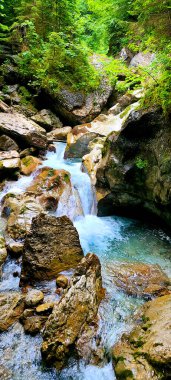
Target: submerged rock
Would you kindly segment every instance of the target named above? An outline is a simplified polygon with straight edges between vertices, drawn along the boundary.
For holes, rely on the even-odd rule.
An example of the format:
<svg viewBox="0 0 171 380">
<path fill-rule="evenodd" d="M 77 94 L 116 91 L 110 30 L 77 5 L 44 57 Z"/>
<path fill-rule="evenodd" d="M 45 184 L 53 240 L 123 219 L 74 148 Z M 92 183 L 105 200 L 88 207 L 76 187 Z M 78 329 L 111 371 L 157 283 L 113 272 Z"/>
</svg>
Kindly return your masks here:
<svg viewBox="0 0 171 380">
<path fill-rule="evenodd" d="M 151 298 L 155 296 L 164 295 L 170 293 L 168 287 L 171 283 L 168 277 L 164 273 L 158 265 L 153 265 L 136 262 L 132 263 L 128 262 L 116 262 L 107 268 L 112 278 L 115 285 L 120 288 L 127 293 L 131 295 L 141 296 L 147 298 Z"/>
<path fill-rule="evenodd" d="M 28 119 L 20 113 L 14 113 L 0 113 L 0 132 L 9 135 L 10 137 L 14 137 L 18 140 L 22 142 L 22 141 L 29 145 L 34 146 L 38 148 L 45 148 L 47 143 L 45 130 L 39 126 L 34 122 Z"/>
<path fill-rule="evenodd" d="M 51 111 L 46 109 L 44 109 L 39 112 L 31 117 L 32 120 L 37 123 L 48 131 L 51 131 L 52 129 L 61 128 L 63 127 L 63 125 L 59 118 Z"/>
<path fill-rule="evenodd" d="M 74 274 L 71 279 L 69 288 L 68 288 L 59 302 L 54 307 L 53 311 L 46 324 L 43 338 L 42 351 L 43 358 L 49 363 L 53 364 L 59 369 L 65 365 L 68 357 L 74 354 L 74 349 L 80 357 L 83 357 L 89 361 L 91 357 L 92 349 L 90 341 L 94 337 L 96 330 L 95 325 L 97 322 L 96 316 L 97 318 L 98 309 L 102 296 L 102 287 L 101 268 L 99 260 L 95 254 L 88 254 L 81 262 L 76 269 Z M 90 343 L 86 350 L 78 344 L 82 336 Z"/>
<path fill-rule="evenodd" d="M 6 330 L 19 319 L 24 309 L 24 298 L 21 293 L 15 292 L 7 292 L 5 293 L 1 293 L 0 296 L 0 331 L 4 331 Z"/>
<path fill-rule="evenodd" d="M 57 218 L 43 214 L 41 214 L 37 217 L 33 218 L 30 234 L 26 237 L 22 264 L 21 279 L 21 284 L 28 282 L 32 282 L 36 280 L 42 281 L 43 280 L 55 278 L 61 271 L 76 267 L 82 258 L 83 256 L 83 252 L 80 243 L 77 231 L 70 220 L 65 216 Z"/>
<path fill-rule="evenodd" d="M 170 314 L 171 308 L 171 295 L 166 295 L 149 302 L 144 305 L 141 311 L 141 316 L 138 316 L 137 325 L 129 335 L 124 334 L 120 342 L 115 345 L 112 352 L 113 355 L 114 367 L 117 379 L 149 380 L 153 379 L 157 380 L 162 379 L 170 379 L 171 349 L 170 340 L 171 342 Z"/>
</svg>

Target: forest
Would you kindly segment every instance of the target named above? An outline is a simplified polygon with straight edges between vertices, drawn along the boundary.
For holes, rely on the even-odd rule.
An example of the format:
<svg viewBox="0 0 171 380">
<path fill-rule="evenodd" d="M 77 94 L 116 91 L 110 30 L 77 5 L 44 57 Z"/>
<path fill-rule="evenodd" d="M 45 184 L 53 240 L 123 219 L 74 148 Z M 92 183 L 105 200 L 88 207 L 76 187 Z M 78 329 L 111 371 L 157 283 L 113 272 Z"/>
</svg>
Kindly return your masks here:
<svg viewBox="0 0 171 380">
<path fill-rule="evenodd" d="M 170 84 L 171 78 L 170 65 L 171 9 L 170 1 L 152 0 L 143 1 L 139 0 L 104 0 L 71 0 L 62 0 L 58 1 L 42 0 L 0 0 L 0 34 L 1 42 L 12 43 L 13 48 L 16 52 L 16 60 L 19 70 L 24 77 L 31 81 L 33 86 L 47 88 L 56 93 L 62 84 L 86 92 L 98 87 L 101 74 L 91 63 L 92 54 L 98 54 L 97 60 L 103 61 L 103 67 L 112 83 L 116 84 L 120 74 L 124 72 L 126 79 L 121 86 L 121 92 L 134 87 L 143 86 L 146 92 L 146 105 L 159 104 L 167 115 L 171 107 Z M 141 67 L 136 70 L 129 69 L 122 60 L 118 60 L 118 54 L 124 46 L 134 54 L 140 51 L 155 53 L 155 59 L 149 70 Z"/>
</svg>

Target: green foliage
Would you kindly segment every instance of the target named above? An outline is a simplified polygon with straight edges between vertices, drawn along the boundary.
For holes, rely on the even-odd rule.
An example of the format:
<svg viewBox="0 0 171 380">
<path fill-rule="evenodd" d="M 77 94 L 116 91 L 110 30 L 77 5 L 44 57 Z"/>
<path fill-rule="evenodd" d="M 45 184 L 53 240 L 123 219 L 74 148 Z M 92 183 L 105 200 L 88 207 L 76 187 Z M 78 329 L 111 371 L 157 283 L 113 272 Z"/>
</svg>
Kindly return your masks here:
<svg viewBox="0 0 171 380">
<path fill-rule="evenodd" d="M 148 166 L 148 161 L 143 159 L 139 157 L 137 157 L 135 163 L 136 167 L 141 170 L 147 168 Z"/>
</svg>

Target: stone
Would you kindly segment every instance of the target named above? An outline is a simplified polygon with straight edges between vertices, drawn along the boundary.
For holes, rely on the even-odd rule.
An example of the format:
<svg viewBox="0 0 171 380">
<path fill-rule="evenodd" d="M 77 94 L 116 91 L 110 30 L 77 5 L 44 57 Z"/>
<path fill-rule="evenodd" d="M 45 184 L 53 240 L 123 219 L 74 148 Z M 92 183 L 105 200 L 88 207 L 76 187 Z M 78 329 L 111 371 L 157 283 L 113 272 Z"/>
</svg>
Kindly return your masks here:
<svg viewBox="0 0 171 380">
<path fill-rule="evenodd" d="M 77 158 L 81 158 L 86 154 L 88 154 L 90 150 L 89 147 L 89 143 L 97 137 L 97 134 L 95 133 L 89 132 L 86 127 L 82 127 L 84 128 L 80 128 L 79 132 L 76 134 L 74 128 L 72 132 L 68 134 L 67 139 L 67 144 L 64 156 L 64 158 L 72 158 L 76 157 Z"/>
<path fill-rule="evenodd" d="M 3 201 L 2 215 L 7 218 L 7 222 L 6 231 L 11 238 L 15 240 L 18 239 L 24 239 L 26 235 L 30 230 L 31 226 L 32 218 L 37 215 L 41 213 L 43 209 L 39 202 L 37 200 L 35 196 L 27 193 L 18 195 L 10 193 L 6 195 Z"/>
<path fill-rule="evenodd" d="M 36 153 L 36 148 L 32 147 L 28 148 L 27 148 L 21 151 L 20 153 L 20 157 L 21 159 L 27 156 L 29 156 L 35 153 Z"/>
<path fill-rule="evenodd" d="M 0 172 L 8 172 L 15 171 L 20 169 L 20 165 L 21 165 L 19 153 L 16 151 L 0 151 Z"/>
<path fill-rule="evenodd" d="M 53 144 L 49 144 L 48 147 L 48 151 L 56 153 L 56 148 Z"/>
<path fill-rule="evenodd" d="M 105 143 L 105 138 L 95 138 L 90 144 L 89 142 L 90 153 L 87 153 L 89 154 L 83 156 L 82 161 L 82 165 L 83 171 L 87 172 L 89 175 L 91 179 L 91 182 L 94 186 L 96 183 L 96 174 L 99 167 L 101 167 L 101 163 L 103 156 L 104 152 L 103 154 Z"/>
<path fill-rule="evenodd" d="M 61 271 L 68 269 L 75 268 L 82 258 L 83 256 L 83 252 L 80 243 L 77 231 L 70 220 L 65 216 L 57 218 L 53 216 L 49 216 L 45 214 L 41 214 L 37 217 L 33 218 L 32 222 L 31 231 L 26 238 L 24 248 L 24 253 L 22 259 L 21 284 L 29 282 L 46 280 L 55 278 Z"/>
<path fill-rule="evenodd" d="M 3 236 L 0 236 L 0 278 L 2 274 L 2 267 L 5 262 L 7 257 L 7 253 L 6 244 L 5 240 Z"/>
<path fill-rule="evenodd" d="M 4 135 L 0 136 L 0 151 L 18 151 L 19 149 L 19 148 L 17 144 L 13 139 L 8 136 Z"/>
<path fill-rule="evenodd" d="M 107 138 L 108 147 L 107 160 L 98 168 L 96 176 L 97 180 L 96 184 L 97 188 L 104 188 L 109 191 L 108 195 L 98 202 L 98 209 L 99 215 L 106 215 L 118 213 L 129 216 L 139 218 L 152 219 L 163 224 L 171 227 L 171 200 L 170 196 L 171 180 L 171 167 L 170 163 L 171 149 L 171 139 L 170 124 L 169 120 L 165 118 L 160 110 L 151 108 L 144 110 L 140 108 L 131 112 L 128 118 L 119 132 L 110 134 Z"/>
<path fill-rule="evenodd" d="M 137 54 L 131 59 L 130 64 L 131 67 L 136 67 L 140 66 L 145 67 L 150 65 L 153 61 L 155 57 L 155 54 L 147 52 L 148 53 L 140 52 Z"/>
<path fill-rule="evenodd" d="M 93 254 L 88 254 L 81 262 L 76 269 L 71 279 L 69 287 L 59 301 L 54 307 L 52 314 L 49 317 L 44 329 L 42 349 L 42 356 L 47 363 L 53 363 L 57 369 L 61 369 L 66 363 L 68 357 L 72 355 L 74 350 L 76 350 L 80 357 L 89 358 L 91 357 L 90 349 L 85 352 L 83 347 L 81 351 L 81 345 L 77 351 L 77 342 L 83 334 L 88 335 L 92 340 L 92 331 L 89 336 L 89 327 L 95 325 L 99 305 L 102 298 L 102 287 L 101 268 L 99 260 L 97 256 Z"/>
<path fill-rule="evenodd" d="M 59 201 L 63 195 L 63 199 L 66 204 L 68 203 L 68 199 L 72 194 L 72 188 L 70 178 L 70 173 L 64 170 L 56 170 L 49 167 L 43 167 L 37 171 L 37 175 L 35 176 L 33 181 L 27 189 L 27 191 L 36 195 L 38 200 L 42 206 L 45 210 L 56 211 Z"/>
<path fill-rule="evenodd" d="M 18 242 L 13 240 L 11 240 L 7 242 L 7 248 L 8 252 L 11 256 L 16 258 L 20 257 L 23 253 L 23 244 L 24 246 L 23 242 L 19 242 L 18 240 Z"/>
<path fill-rule="evenodd" d="M 102 72 L 104 72 L 103 63 L 100 56 L 94 54 L 91 58 L 91 63 L 96 69 L 100 71 L 100 83 L 95 90 L 88 93 L 81 91 L 72 91 L 69 86 L 65 86 L 55 93 L 48 89 L 46 93 L 48 92 L 49 98 L 52 99 L 54 108 L 65 120 L 68 120 L 71 125 L 74 125 L 89 122 L 95 118 L 101 111 L 106 105 L 111 94 L 112 94 L 113 88 L 109 82 L 108 78 L 104 75 L 101 75 Z"/>
<path fill-rule="evenodd" d="M 61 128 L 55 129 L 54 130 L 48 133 L 47 134 L 47 140 L 49 143 L 57 141 L 65 141 L 67 140 L 67 136 L 72 130 L 72 128 L 70 127 L 65 127 Z"/>
<path fill-rule="evenodd" d="M 32 120 L 44 128 L 48 131 L 50 131 L 53 129 L 59 128 L 60 130 L 63 126 L 63 125 L 59 118 L 51 111 L 46 109 L 44 109 L 39 112 L 31 117 Z"/>
<path fill-rule="evenodd" d="M 53 309 L 54 305 L 54 303 L 46 303 L 41 305 L 40 305 L 36 308 L 36 312 L 37 314 L 41 314 L 45 315 L 51 313 Z"/>
<path fill-rule="evenodd" d="M 21 159 L 21 173 L 25 175 L 29 175 L 34 172 L 41 163 L 41 161 L 36 157 L 32 156 L 28 155 L 30 156 L 27 156 Z"/>
<path fill-rule="evenodd" d="M 72 130 L 67 137 L 67 144 L 64 157 L 67 158 L 77 157 L 80 158 L 87 154 L 91 151 L 90 145 L 94 144 L 94 141 L 98 140 L 98 138 L 105 138 L 113 132 L 117 136 L 124 126 L 128 121 L 130 116 L 139 106 L 139 102 L 137 101 L 126 107 L 124 111 L 120 107 L 120 112 L 116 115 L 111 112 L 107 114 L 101 114 L 97 117 L 90 123 L 82 125 L 75 126 Z"/>
<path fill-rule="evenodd" d="M 32 307 L 36 306 L 43 301 L 44 297 L 44 295 L 42 291 L 34 289 L 33 289 L 29 291 L 28 292 L 25 298 L 25 305 L 28 307 Z"/>
<path fill-rule="evenodd" d="M 156 380 L 169 378 L 170 373 L 171 353 L 171 348 L 170 344 L 171 338 L 170 317 L 171 303 L 171 295 L 165 295 L 149 302 L 144 305 L 137 317 L 136 325 L 129 335 L 124 334 L 121 339 L 113 348 L 112 352 L 115 372 L 118 379 L 125 379 L 142 380 L 146 379 L 149 380 L 154 379 Z"/>
<path fill-rule="evenodd" d="M 62 274 L 58 276 L 56 280 L 56 283 L 57 287 L 62 288 L 67 288 L 67 287 L 69 283 L 68 279 L 64 274 L 63 276 Z"/>
<path fill-rule="evenodd" d="M 23 312 L 24 308 L 24 298 L 22 294 L 18 292 L 13 292 L 9 291 L 11 292 L 1 293 L 0 296 L 0 332 L 8 330 L 8 328 L 18 320 Z"/>
<path fill-rule="evenodd" d="M 34 336 L 35 335 L 39 333 L 42 329 L 48 317 L 46 316 L 41 316 L 35 315 L 34 310 L 32 309 L 25 309 L 20 319 L 20 321 L 22 324 L 24 328 L 25 333 L 29 334 Z"/>
<path fill-rule="evenodd" d="M 46 138 L 46 131 L 31 120 L 27 119 L 26 117 L 19 113 L 15 112 L 11 113 L 0 113 L 0 132 L 9 135 L 10 137 L 14 137 L 18 140 L 27 144 L 27 145 L 32 146 L 39 148 L 46 148 L 47 141 Z"/>
<path fill-rule="evenodd" d="M 139 296 L 146 298 L 153 298 L 154 296 L 158 296 L 162 295 L 169 294 L 169 286 L 171 283 L 169 279 L 165 273 L 161 269 L 158 265 L 153 265 L 137 262 L 117 262 L 110 264 L 107 268 L 109 273 L 115 285 L 130 295 Z"/>
</svg>

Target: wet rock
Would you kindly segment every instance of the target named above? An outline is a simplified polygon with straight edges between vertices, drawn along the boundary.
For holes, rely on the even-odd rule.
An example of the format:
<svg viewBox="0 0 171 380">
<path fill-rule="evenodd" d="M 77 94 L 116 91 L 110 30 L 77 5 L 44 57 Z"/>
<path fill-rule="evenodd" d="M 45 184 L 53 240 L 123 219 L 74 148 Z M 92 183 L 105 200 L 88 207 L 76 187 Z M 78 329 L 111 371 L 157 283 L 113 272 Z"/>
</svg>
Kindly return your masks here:
<svg viewBox="0 0 171 380">
<path fill-rule="evenodd" d="M 0 278 L 2 274 L 2 267 L 5 261 L 6 261 L 7 255 L 6 243 L 4 237 L 2 236 L 0 236 Z"/>
<path fill-rule="evenodd" d="M 167 379 L 170 375 L 171 351 L 170 341 L 171 341 L 170 317 L 171 303 L 171 294 L 158 298 L 145 304 L 141 311 L 140 316 L 138 314 L 137 325 L 129 335 L 124 334 L 120 342 L 115 345 L 113 349 L 113 355 L 114 367 L 117 379 L 131 379 L 136 380 Z"/>
<path fill-rule="evenodd" d="M 20 165 L 21 165 L 19 153 L 16 151 L 1 151 L 0 154 L 0 172 L 7 172 L 15 171 L 20 169 Z"/>
<path fill-rule="evenodd" d="M 90 147 L 92 141 L 100 137 L 105 138 L 113 132 L 117 136 L 124 126 L 128 121 L 130 116 L 139 106 L 139 102 L 134 102 L 122 112 L 116 115 L 111 112 L 107 115 L 101 114 L 90 123 L 82 125 L 75 126 L 72 130 L 72 132 L 68 134 L 67 139 L 67 145 L 65 153 L 65 158 L 76 157 L 82 157 L 90 152 L 91 148 Z"/>
<path fill-rule="evenodd" d="M 7 218 L 7 224 L 6 231 L 11 238 L 15 240 L 18 239 L 23 239 L 30 230 L 31 226 L 32 218 L 37 215 L 41 213 L 43 210 L 42 206 L 39 203 L 34 195 L 27 194 L 23 194 L 17 195 L 11 193 L 6 195 L 3 201 L 3 207 L 2 212 L 3 216 Z"/>
<path fill-rule="evenodd" d="M 49 144 L 48 147 L 48 151 L 56 153 L 56 148 L 53 144 Z"/>
<path fill-rule="evenodd" d="M 69 281 L 68 283 L 68 279 L 67 277 L 63 275 L 59 275 L 56 280 L 56 283 L 57 287 L 62 288 L 67 288 Z"/>
<path fill-rule="evenodd" d="M 88 359 L 91 355 L 91 349 L 85 352 L 84 348 L 79 346 L 79 350 L 77 350 L 77 343 L 79 339 L 84 334 L 89 336 L 90 341 L 93 333 L 89 334 L 90 328 L 95 323 L 99 305 L 101 300 L 102 290 L 101 268 L 99 260 L 95 254 L 88 254 L 81 262 L 76 269 L 74 274 L 71 279 L 70 286 L 59 301 L 54 307 L 53 311 L 48 320 L 45 326 L 42 348 L 42 354 L 44 359 L 49 363 L 53 363 L 59 369 L 63 367 L 66 363 L 67 358 L 74 353 L 74 349 L 79 356 Z"/>
<path fill-rule="evenodd" d="M 19 149 L 19 148 L 17 144 L 13 139 L 8 136 L 4 135 L 0 136 L 0 151 L 18 151 Z"/>
<path fill-rule="evenodd" d="M 92 184 L 95 185 L 96 183 L 96 174 L 99 167 L 101 167 L 101 163 L 103 156 L 104 147 L 105 143 L 105 138 L 96 138 L 90 143 L 89 144 L 90 153 L 89 153 L 82 158 L 83 171 L 86 171 L 89 175 L 91 179 Z"/>
<path fill-rule="evenodd" d="M 44 109 L 39 112 L 31 117 L 32 120 L 37 123 L 48 131 L 51 131 L 52 129 L 61 128 L 63 127 L 63 125 L 59 118 L 51 111 L 46 109 Z"/>
<path fill-rule="evenodd" d="M 61 141 L 65 141 L 67 140 L 67 136 L 72 130 L 72 128 L 70 127 L 62 127 L 64 128 L 60 128 L 56 129 L 49 133 L 47 133 L 47 140 L 48 142 Z"/>
<path fill-rule="evenodd" d="M 120 288 L 128 294 L 132 295 L 141 296 L 147 298 L 151 298 L 155 296 L 161 296 L 170 293 L 169 289 L 170 281 L 166 274 L 165 274 L 158 265 L 153 265 L 136 262 L 131 263 L 129 262 L 115 262 L 114 264 L 109 266 L 108 270 L 112 278 L 115 285 Z"/>
<path fill-rule="evenodd" d="M 68 196 L 70 196 L 72 192 L 70 177 L 70 173 L 64 170 L 56 170 L 49 167 L 43 167 L 38 171 L 36 176 L 31 184 L 26 191 L 33 193 L 37 196 L 40 203 L 45 210 L 52 210 L 56 211 L 58 205 L 59 199 L 63 196 L 66 203 L 66 199 L 65 195 L 68 191 Z"/>
<path fill-rule="evenodd" d="M 24 309 L 24 298 L 21 293 L 13 292 L 7 292 L 5 293 L 1 293 L 0 296 L 0 331 L 4 331 L 6 330 L 19 319 Z"/>
<path fill-rule="evenodd" d="M 50 279 L 54 278 L 62 271 L 70 268 L 74 268 L 79 263 L 83 256 L 83 252 L 80 243 L 77 231 L 70 220 L 65 216 L 57 218 L 43 214 L 41 214 L 37 217 L 33 218 L 31 232 L 27 237 L 25 241 L 24 251 L 22 264 L 21 283 L 29 281 Z"/>
<path fill-rule="evenodd" d="M 29 291 L 25 298 L 25 305 L 28 307 L 32 307 L 36 306 L 43 301 L 44 297 L 44 295 L 42 291 L 34 289 L 33 289 Z"/>
<path fill-rule="evenodd" d="M 81 158 L 90 151 L 89 147 L 88 147 L 90 142 L 97 137 L 97 135 L 88 130 L 88 129 L 87 125 L 83 126 L 79 126 L 74 128 L 71 133 L 68 134 L 67 139 L 67 146 L 66 148 L 64 157 L 67 158 L 72 158 L 74 157 Z"/>
<path fill-rule="evenodd" d="M 36 157 L 32 156 L 28 155 L 30 156 L 27 156 L 21 159 L 21 173 L 25 175 L 29 175 L 34 172 L 41 163 L 41 161 Z"/>
<path fill-rule="evenodd" d="M 46 148 L 46 143 L 47 143 L 45 130 L 32 121 L 27 119 L 26 117 L 19 113 L 13 112 L 15 113 L 0 113 L 0 133 L 4 133 L 21 141 L 24 141 L 26 144 L 40 148 Z"/>
<path fill-rule="evenodd" d="M 20 153 L 20 157 L 21 159 L 27 156 L 29 156 L 35 153 L 36 152 L 36 148 L 32 147 L 28 148 L 27 148 L 21 151 Z"/>
<path fill-rule="evenodd" d="M 48 315 L 52 312 L 54 305 L 54 303 L 44 303 L 46 304 L 39 305 L 36 309 L 36 313 L 39 314 L 47 315 L 48 313 Z"/>
<path fill-rule="evenodd" d="M 48 317 L 46 316 L 41 316 L 35 315 L 34 310 L 32 309 L 26 309 L 20 319 L 20 321 L 23 325 L 25 332 L 31 335 L 35 335 L 39 333 L 42 329 Z"/>
<path fill-rule="evenodd" d="M 11 256 L 16 258 L 20 257 L 23 253 L 23 244 L 24 246 L 23 242 L 19 242 L 12 240 L 11 242 L 11 240 L 7 242 L 7 248 L 8 252 Z"/>
</svg>

